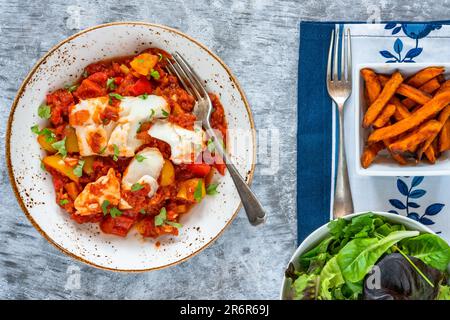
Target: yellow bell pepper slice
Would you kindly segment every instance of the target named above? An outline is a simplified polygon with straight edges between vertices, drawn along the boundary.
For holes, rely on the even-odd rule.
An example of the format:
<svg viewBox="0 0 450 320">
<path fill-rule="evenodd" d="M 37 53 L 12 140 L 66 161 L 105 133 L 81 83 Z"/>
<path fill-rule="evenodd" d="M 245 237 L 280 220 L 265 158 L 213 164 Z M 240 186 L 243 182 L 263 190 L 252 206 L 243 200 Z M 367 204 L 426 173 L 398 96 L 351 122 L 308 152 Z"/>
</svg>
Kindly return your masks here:
<svg viewBox="0 0 450 320">
<path fill-rule="evenodd" d="M 159 59 L 159 57 L 148 53 L 144 53 L 137 56 L 130 62 L 130 66 L 139 74 L 145 76 L 147 76 L 155 66 Z"/>
<path fill-rule="evenodd" d="M 171 184 L 175 181 L 175 170 L 173 165 L 170 160 L 166 159 L 162 168 L 160 178 L 160 185 L 163 186 L 167 186 Z"/>
<path fill-rule="evenodd" d="M 180 182 L 178 191 L 177 198 L 185 200 L 191 202 L 199 202 L 205 197 L 206 191 L 204 179 L 198 178 L 193 178 Z"/>
<path fill-rule="evenodd" d="M 42 161 L 47 166 L 52 168 L 62 174 L 66 176 L 73 181 L 78 183 L 79 179 L 73 172 L 74 168 L 66 164 L 61 155 L 57 154 L 56 155 L 52 155 L 44 157 Z"/>
</svg>

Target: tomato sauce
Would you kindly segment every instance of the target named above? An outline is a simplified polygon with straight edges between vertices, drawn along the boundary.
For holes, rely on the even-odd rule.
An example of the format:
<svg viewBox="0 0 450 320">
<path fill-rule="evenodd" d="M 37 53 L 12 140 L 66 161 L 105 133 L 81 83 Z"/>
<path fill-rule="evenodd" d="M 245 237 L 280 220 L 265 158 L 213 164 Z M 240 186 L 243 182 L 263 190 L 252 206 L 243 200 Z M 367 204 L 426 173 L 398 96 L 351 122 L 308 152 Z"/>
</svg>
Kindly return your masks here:
<svg viewBox="0 0 450 320">
<path fill-rule="evenodd" d="M 136 96 L 151 94 L 162 96 L 167 101 L 171 111 L 167 120 L 189 130 L 193 130 L 196 117 L 192 112 L 196 100 L 185 91 L 176 77 L 166 72 L 166 58 L 171 58 L 167 52 L 157 48 L 150 48 L 142 52 L 152 54 L 161 57 L 152 70 L 157 72 L 158 77 L 143 76 L 135 72 L 130 64 L 134 57 L 125 57 L 97 62 L 87 66 L 81 79 L 67 89 L 59 89 L 47 95 L 46 104 L 51 108 L 50 125 L 58 140 L 65 137 L 65 128 L 85 121 L 88 115 L 81 113 L 71 120 L 78 123 L 69 123 L 69 112 L 80 100 L 105 96 L 110 95 L 109 106 L 99 115 L 99 120 L 105 124 L 119 119 L 119 100 L 109 94 L 113 93 L 123 96 Z M 47 165 L 44 166 L 52 176 L 56 194 L 56 200 L 70 215 L 77 223 L 99 223 L 103 232 L 124 237 L 134 225 L 144 237 L 157 237 L 164 234 L 178 235 L 178 229 L 176 225 L 181 214 L 185 214 L 194 203 L 179 195 L 184 191 L 182 185 L 184 181 L 195 178 L 210 176 L 211 167 L 208 163 L 202 166 L 173 164 L 175 179 L 170 185 L 160 186 L 153 197 L 147 197 L 151 187 L 145 183 L 139 191 L 122 191 L 121 198 L 127 202 L 131 209 L 121 209 L 121 216 L 113 216 L 109 214 L 99 213 L 86 216 L 78 215 L 74 207 L 74 202 L 67 193 L 65 187 L 72 182 L 67 176 Z M 133 158 L 120 158 L 115 161 L 111 157 L 93 156 L 91 170 L 83 173 L 76 183 L 76 192 L 80 192 L 88 184 L 107 174 L 109 169 L 113 168 L 120 178 Z M 142 124 L 136 136 L 145 143 L 136 152 L 147 147 L 158 148 L 165 159 L 170 159 L 171 153 L 170 145 L 149 135 L 147 131 L 152 124 L 148 122 Z M 211 116 L 211 126 L 222 134 L 225 144 L 227 127 L 223 106 L 216 95 L 210 94 L 214 109 Z M 104 143 L 102 136 L 93 134 L 87 139 L 94 152 L 101 153 L 101 147 Z M 155 217 L 161 213 L 165 209 L 165 224 L 155 225 Z M 222 175 L 225 171 L 225 165 L 212 164 Z M 79 160 L 80 156 L 75 152 L 69 152 L 69 156 Z"/>
</svg>

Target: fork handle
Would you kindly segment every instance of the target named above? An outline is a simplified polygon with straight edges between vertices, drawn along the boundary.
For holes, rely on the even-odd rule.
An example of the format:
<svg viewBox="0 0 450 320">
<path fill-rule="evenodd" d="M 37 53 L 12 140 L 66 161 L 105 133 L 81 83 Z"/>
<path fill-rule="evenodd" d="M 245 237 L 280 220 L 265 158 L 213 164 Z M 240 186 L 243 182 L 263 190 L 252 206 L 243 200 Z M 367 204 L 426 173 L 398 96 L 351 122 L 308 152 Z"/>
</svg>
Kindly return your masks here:
<svg viewBox="0 0 450 320">
<path fill-rule="evenodd" d="M 353 204 L 349 180 L 347 164 L 345 151 L 344 136 L 344 126 L 343 124 L 344 120 L 343 105 L 338 105 L 339 115 L 339 131 L 338 158 L 337 173 L 334 193 L 333 214 L 333 218 L 338 218 L 343 216 L 347 214 L 353 213 Z"/>
<path fill-rule="evenodd" d="M 220 141 L 212 128 L 207 123 L 206 127 L 209 134 L 213 138 L 215 147 L 215 151 L 221 156 L 226 166 L 235 185 L 243 205 L 250 224 L 256 226 L 265 222 L 266 218 L 266 214 L 261 204 L 254 193 L 250 188 L 238 171 L 234 164 L 231 161 L 229 157 L 219 141 Z"/>
</svg>

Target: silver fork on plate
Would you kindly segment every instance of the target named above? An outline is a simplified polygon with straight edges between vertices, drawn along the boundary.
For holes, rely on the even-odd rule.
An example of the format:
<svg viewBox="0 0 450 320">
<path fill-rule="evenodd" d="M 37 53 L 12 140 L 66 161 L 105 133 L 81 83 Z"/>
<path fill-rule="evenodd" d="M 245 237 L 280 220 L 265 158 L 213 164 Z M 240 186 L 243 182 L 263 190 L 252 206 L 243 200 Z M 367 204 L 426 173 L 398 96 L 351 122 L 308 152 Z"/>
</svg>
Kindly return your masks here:
<svg viewBox="0 0 450 320">
<path fill-rule="evenodd" d="M 347 40 L 345 44 L 345 31 L 342 32 L 341 44 L 339 48 L 340 34 L 338 25 L 332 32 L 328 56 L 327 73 L 327 87 L 328 93 L 337 106 L 339 113 L 339 146 L 337 173 L 334 193 L 333 214 L 333 218 L 337 218 L 353 212 L 353 204 L 349 180 L 344 141 L 344 105 L 351 93 L 352 89 L 352 69 L 351 46 L 351 39 L 350 30 L 347 28 Z M 339 54 L 341 58 L 341 69 L 339 75 Z"/>
<path fill-rule="evenodd" d="M 248 218 L 252 225 L 258 225 L 265 222 L 266 218 L 265 212 L 261 204 L 255 195 L 239 173 L 227 154 L 222 145 L 221 140 L 215 133 L 210 124 L 210 118 L 213 108 L 212 103 L 206 90 L 203 85 L 201 80 L 194 70 L 177 51 L 173 56 L 174 62 L 169 59 L 166 59 L 168 63 L 167 69 L 171 73 L 176 75 L 187 92 L 196 99 L 196 104 L 194 108 L 194 113 L 199 121 L 200 119 L 203 127 L 214 143 L 215 150 L 222 158 L 229 172 L 236 187 Z"/>
</svg>

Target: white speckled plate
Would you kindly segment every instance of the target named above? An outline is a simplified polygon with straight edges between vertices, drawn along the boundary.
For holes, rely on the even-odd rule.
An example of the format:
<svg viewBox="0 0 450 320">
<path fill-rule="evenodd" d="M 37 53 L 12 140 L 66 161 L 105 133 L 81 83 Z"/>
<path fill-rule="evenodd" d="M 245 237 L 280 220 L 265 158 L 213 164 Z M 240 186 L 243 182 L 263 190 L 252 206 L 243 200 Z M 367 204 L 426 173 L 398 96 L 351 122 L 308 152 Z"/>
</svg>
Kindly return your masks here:
<svg viewBox="0 0 450 320">
<path fill-rule="evenodd" d="M 29 127 L 37 123 L 44 125 L 37 115 L 37 108 L 44 100 L 47 93 L 74 81 L 80 77 L 84 67 L 92 62 L 114 57 L 134 54 L 148 47 L 158 47 L 170 52 L 179 51 L 194 67 L 198 73 L 206 82 L 209 91 L 219 94 L 228 121 L 230 141 L 237 138 L 236 130 L 244 130 L 251 134 L 246 148 L 229 147 L 229 151 L 240 172 L 250 184 L 253 175 L 255 159 L 255 139 L 253 119 L 246 99 L 236 80 L 224 63 L 200 43 L 176 30 L 163 26 L 137 22 L 123 22 L 101 25 L 85 30 L 68 38 L 49 51 L 35 66 L 24 81 L 14 101 L 8 124 L 6 149 L 7 161 L 11 182 L 17 198 L 24 212 L 35 227 L 47 240 L 72 257 L 100 268 L 122 271 L 147 271 L 170 266 L 188 259 L 212 243 L 231 222 L 240 208 L 240 200 L 229 175 L 215 177 L 219 183 L 220 195 L 210 196 L 192 209 L 181 221 L 184 225 L 178 237 L 159 238 L 161 245 L 157 247 L 154 240 L 144 239 L 133 230 L 126 239 L 101 233 L 97 224 L 77 224 L 57 205 L 50 175 L 40 169 L 40 159 L 43 153 Z"/>
</svg>

